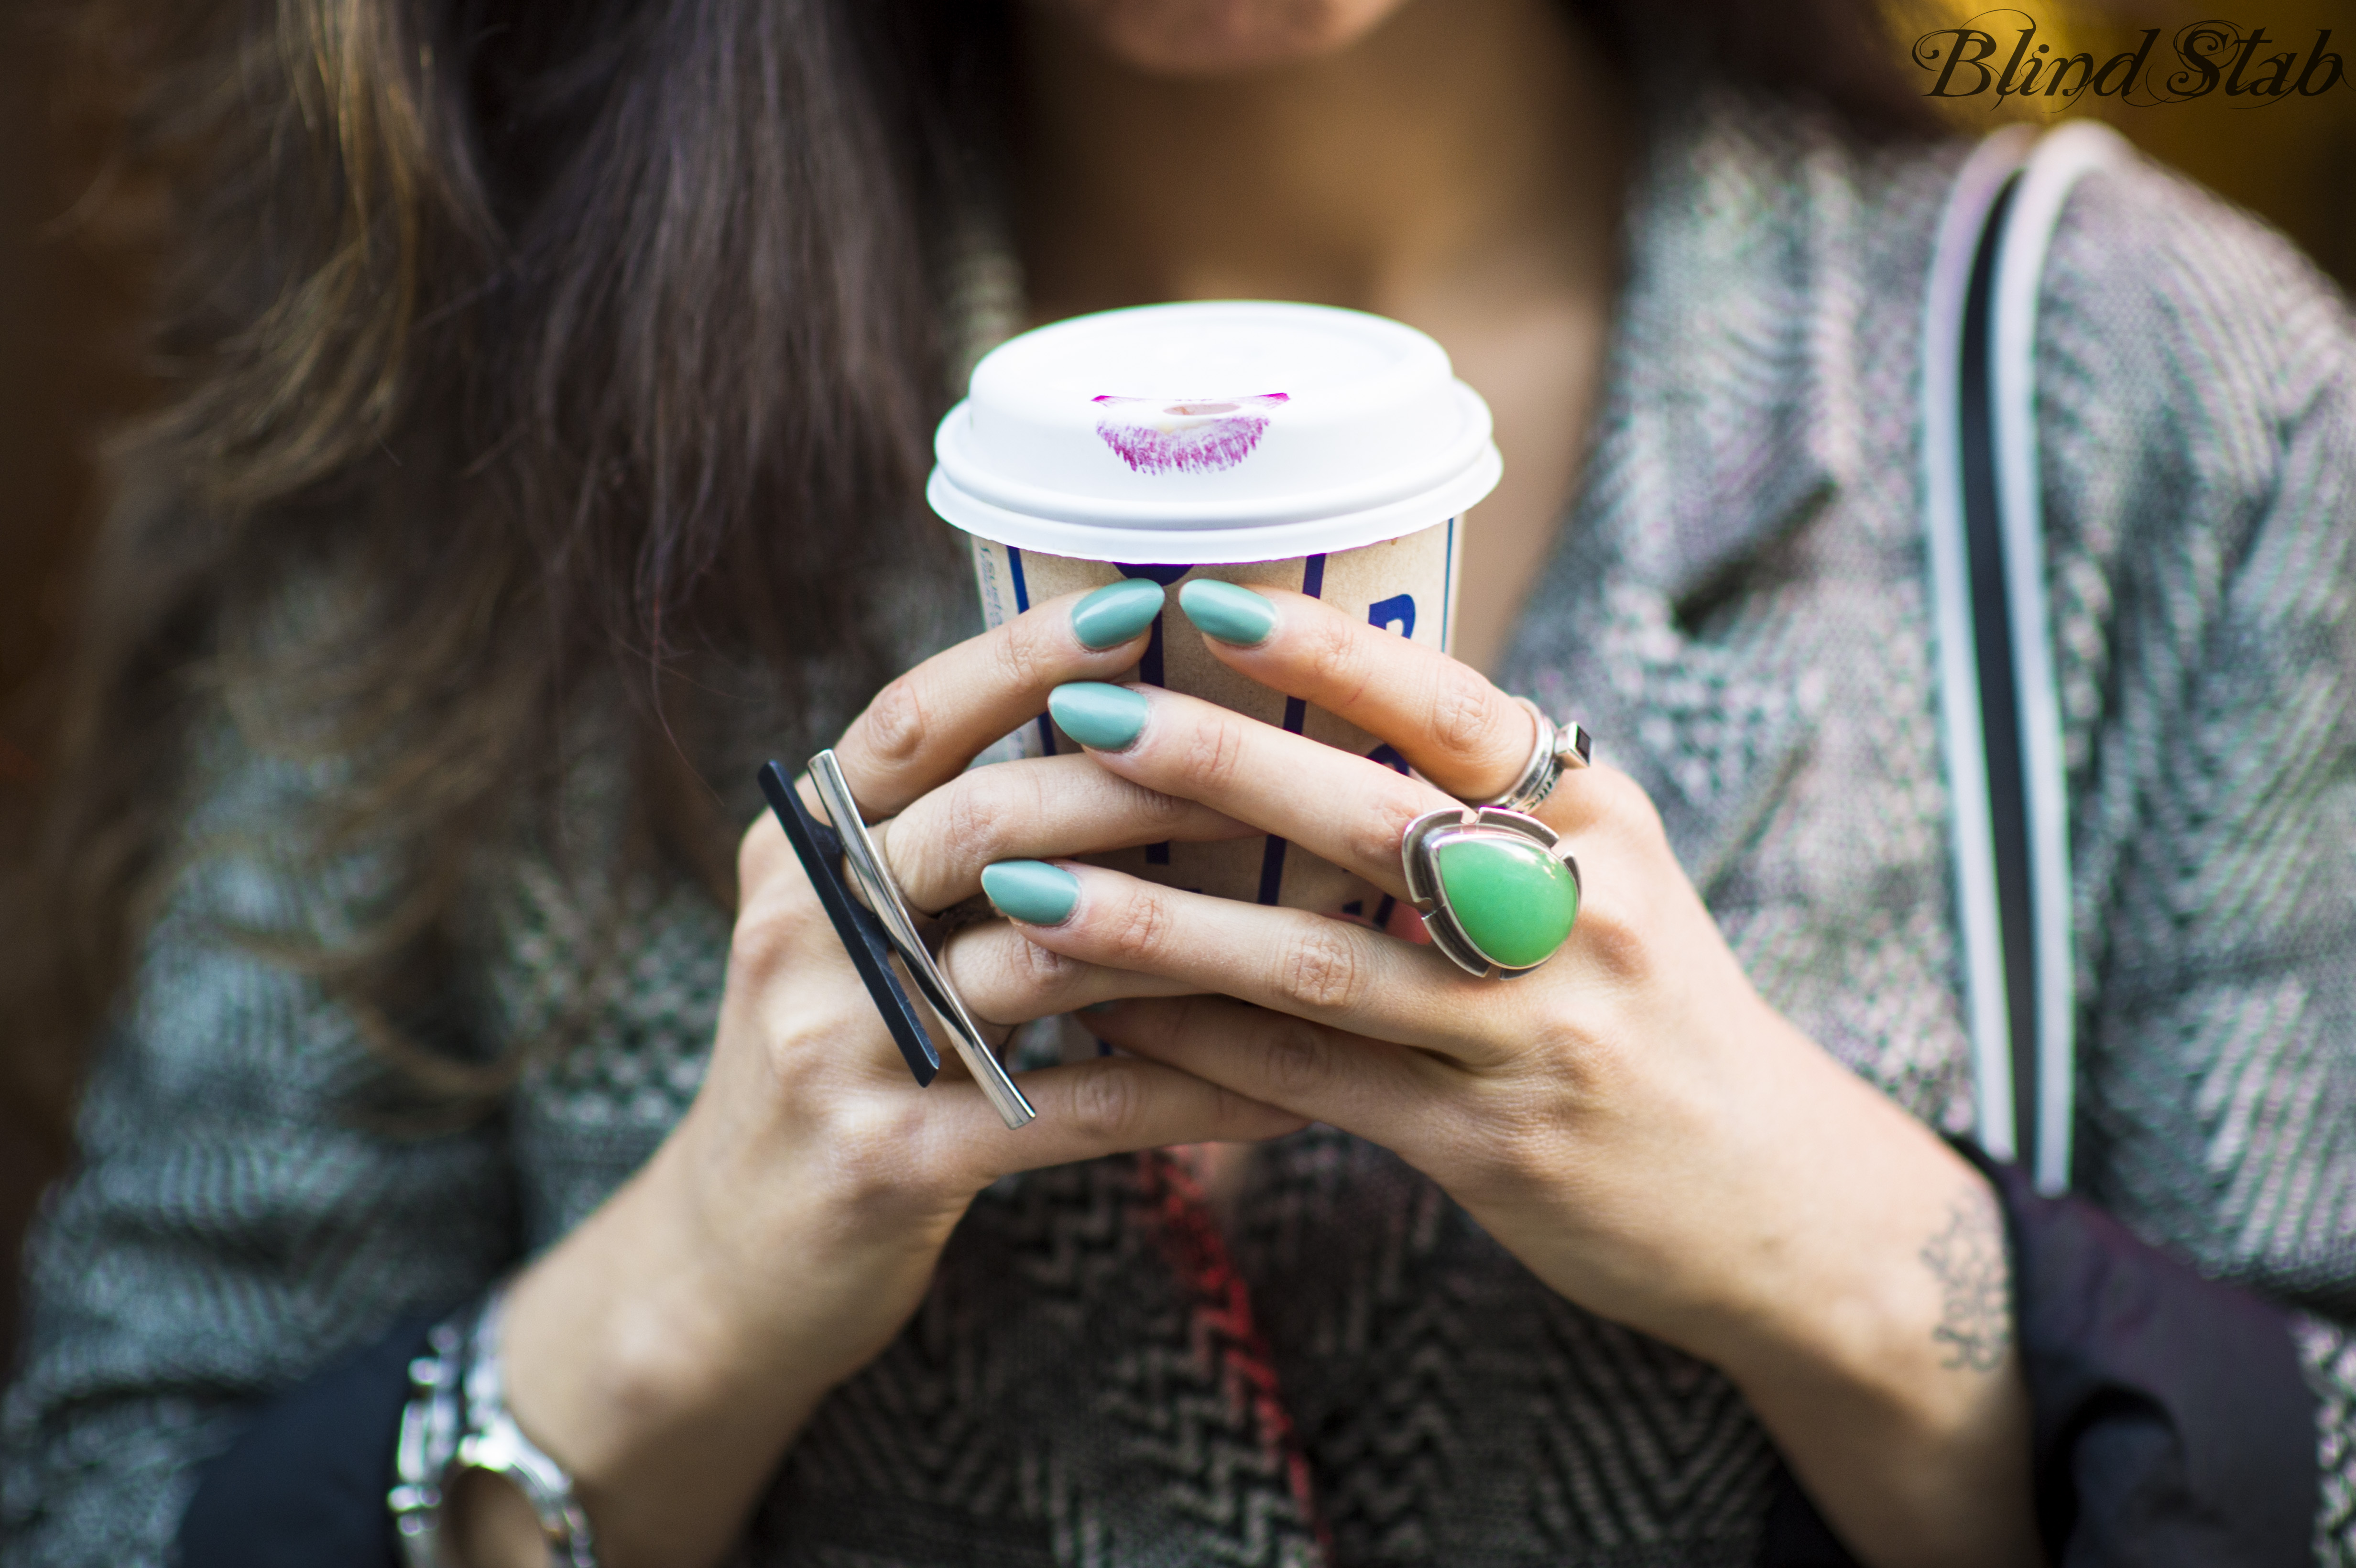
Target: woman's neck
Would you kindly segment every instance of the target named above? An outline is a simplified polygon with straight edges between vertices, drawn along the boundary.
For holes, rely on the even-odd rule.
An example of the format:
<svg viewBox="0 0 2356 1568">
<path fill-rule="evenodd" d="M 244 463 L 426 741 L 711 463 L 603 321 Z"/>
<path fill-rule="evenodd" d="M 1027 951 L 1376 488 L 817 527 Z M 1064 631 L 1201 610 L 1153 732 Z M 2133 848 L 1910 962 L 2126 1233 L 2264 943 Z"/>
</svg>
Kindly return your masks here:
<svg viewBox="0 0 2356 1568">
<path fill-rule="evenodd" d="M 1477 668 L 1494 668 L 1520 604 L 1541 572 L 1600 396 L 1618 257 L 1622 185 L 1633 115 L 1606 61 L 1564 16 L 1558 0 L 1411 0 L 1398 14 L 1348 48 L 1304 63 L 1207 80 L 1150 76 L 1109 58 L 1048 3 L 1025 10 L 1018 234 L 1033 322 L 1126 304 L 1191 298 L 1276 298 L 1348 305 L 1396 317 L 1432 334 L 1493 408 L 1506 476 L 1462 533 L 1453 652 Z"/>
<path fill-rule="evenodd" d="M 1020 224 L 1033 315 L 1042 319 L 1144 301 L 1212 297 L 1292 298 L 1346 304 L 1410 319 L 1435 309 L 1452 316 L 1476 293 L 1509 306 L 1515 297 L 1585 284 L 1608 289 L 1618 197 L 1620 108 L 1604 68 L 1551 0 L 1415 0 L 1362 40 L 1331 56 L 1226 79 L 1190 80 L 1145 75 L 1106 55 L 1051 5 L 1032 7 L 1023 26 L 1024 122 Z"/>
</svg>

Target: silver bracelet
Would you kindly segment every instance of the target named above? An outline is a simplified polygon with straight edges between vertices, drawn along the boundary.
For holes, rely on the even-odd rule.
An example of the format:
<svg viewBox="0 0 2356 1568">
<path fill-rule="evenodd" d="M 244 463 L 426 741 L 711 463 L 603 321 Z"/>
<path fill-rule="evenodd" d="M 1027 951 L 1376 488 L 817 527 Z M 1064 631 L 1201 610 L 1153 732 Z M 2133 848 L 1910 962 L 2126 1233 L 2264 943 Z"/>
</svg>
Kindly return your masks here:
<svg viewBox="0 0 2356 1568">
<path fill-rule="evenodd" d="M 551 1568 L 598 1568 L 593 1534 L 566 1471 L 528 1438 L 514 1421 L 504 1398 L 498 1337 L 507 1300 L 503 1285 L 431 1330 L 428 1353 L 410 1362 L 411 1397 L 403 1410 L 395 1456 L 395 1483 L 386 1496 L 407 1568 L 447 1568 L 442 1547 L 442 1516 L 451 1484 L 462 1471 L 479 1470 L 509 1479 L 532 1507 L 549 1551 Z"/>
</svg>

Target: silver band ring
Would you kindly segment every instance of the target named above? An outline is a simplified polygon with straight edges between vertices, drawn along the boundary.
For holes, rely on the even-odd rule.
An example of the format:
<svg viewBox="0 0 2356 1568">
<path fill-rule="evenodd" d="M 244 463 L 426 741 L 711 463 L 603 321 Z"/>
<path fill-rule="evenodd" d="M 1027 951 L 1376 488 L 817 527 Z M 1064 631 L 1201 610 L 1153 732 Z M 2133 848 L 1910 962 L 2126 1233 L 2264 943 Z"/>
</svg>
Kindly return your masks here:
<svg viewBox="0 0 2356 1568">
<path fill-rule="evenodd" d="M 1530 714 L 1537 727 L 1531 755 L 1513 786 L 1493 800 L 1475 804 L 1519 813 L 1531 812 L 1551 794 L 1566 770 L 1591 765 L 1591 735 L 1574 720 L 1558 723 L 1547 717 L 1529 697 L 1515 697 L 1512 700 Z"/>
</svg>

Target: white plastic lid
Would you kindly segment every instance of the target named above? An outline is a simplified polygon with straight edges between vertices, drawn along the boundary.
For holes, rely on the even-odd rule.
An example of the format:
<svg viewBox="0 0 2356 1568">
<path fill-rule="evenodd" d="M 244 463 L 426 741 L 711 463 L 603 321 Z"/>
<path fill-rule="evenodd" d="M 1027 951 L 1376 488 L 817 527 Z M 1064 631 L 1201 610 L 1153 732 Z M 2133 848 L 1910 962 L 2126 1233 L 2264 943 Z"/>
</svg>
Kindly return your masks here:
<svg viewBox="0 0 2356 1568">
<path fill-rule="evenodd" d="M 1081 559 L 1196 563 L 1280 559 L 1374 544 L 1454 517 L 1489 493 L 1502 472 L 1486 403 L 1453 375 L 1444 349 L 1424 333 L 1380 316 L 1331 307 L 1266 302 L 1203 302 L 1142 306 L 1070 319 L 1013 337 L 978 363 L 969 393 L 939 426 L 927 500 L 950 524 L 995 542 Z"/>
</svg>

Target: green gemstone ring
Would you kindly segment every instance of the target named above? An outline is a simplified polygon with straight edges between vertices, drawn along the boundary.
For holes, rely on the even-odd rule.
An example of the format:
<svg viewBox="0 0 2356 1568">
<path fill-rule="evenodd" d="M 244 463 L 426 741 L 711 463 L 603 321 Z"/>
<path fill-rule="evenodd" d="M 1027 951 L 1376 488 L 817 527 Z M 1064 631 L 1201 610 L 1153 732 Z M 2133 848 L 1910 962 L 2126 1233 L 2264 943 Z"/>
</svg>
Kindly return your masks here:
<svg viewBox="0 0 2356 1568">
<path fill-rule="evenodd" d="M 1566 943 L 1579 913 L 1582 886 L 1575 859 L 1558 848 L 1558 835 L 1534 816 L 1493 806 L 1459 806 L 1427 813 L 1409 823 L 1402 839 L 1403 868 L 1410 900 L 1419 907 L 1433 944 L 1452 961 L 1474 976 L 1519 975 L 1544 964 Z"/>
</svg>

